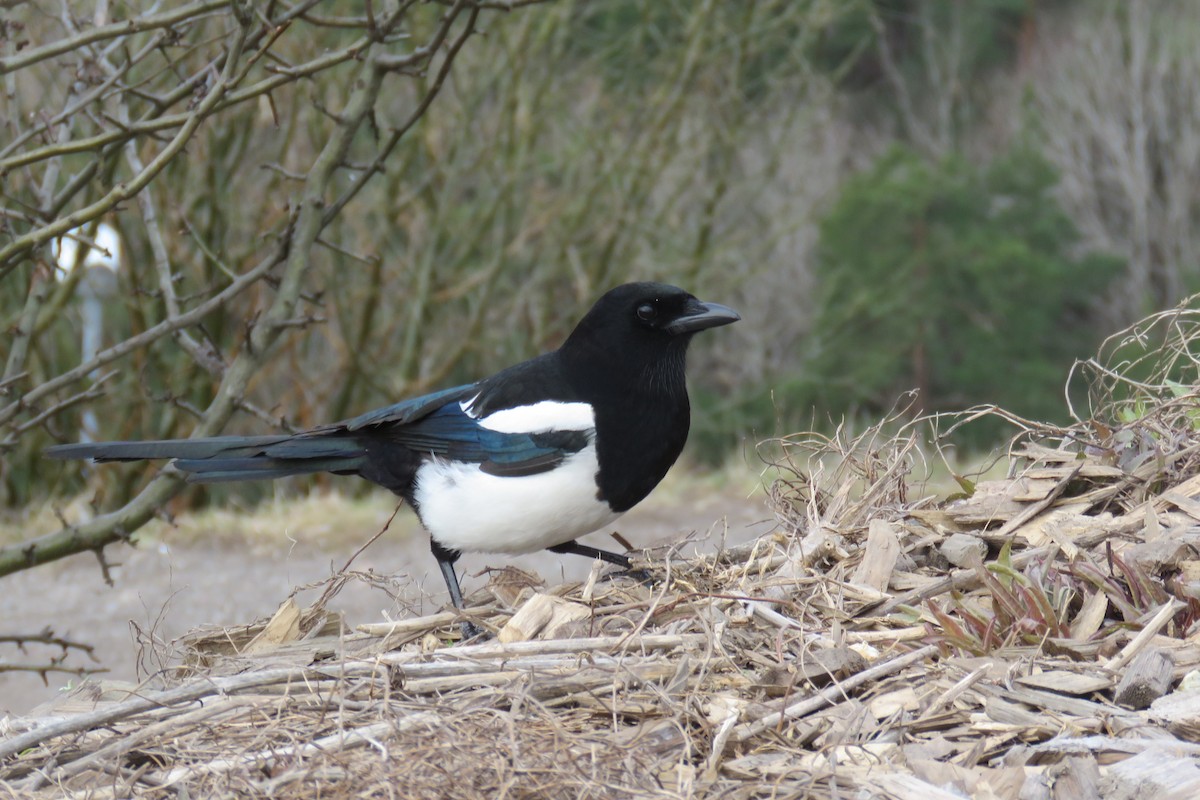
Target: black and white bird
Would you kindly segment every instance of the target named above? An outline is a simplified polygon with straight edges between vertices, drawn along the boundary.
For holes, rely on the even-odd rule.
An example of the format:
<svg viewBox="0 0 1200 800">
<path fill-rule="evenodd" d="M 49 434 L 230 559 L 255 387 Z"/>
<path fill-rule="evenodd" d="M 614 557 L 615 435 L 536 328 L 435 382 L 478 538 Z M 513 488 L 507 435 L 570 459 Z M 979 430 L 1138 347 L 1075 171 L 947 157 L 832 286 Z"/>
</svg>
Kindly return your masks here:
<svg viewBox="0 0 1200 800">
<path fill-rule="evenodd" d="M 343 421 L 292 435 L 238 436 L 176 440 L 68 444 L 49 448 L 46 455 L 59 459 L 91 458 L 99 462 L 169 458 L 194 483 L 278 478 L 316 472 L 356 475 L 398 494 L 414 508 L 426 530 L 455 607 L 464 607 L 454 564 L 463 551 L 520 554 L 544 549 L 601 559 L 628 568 L 628 557 L 577 543 L 576 538 L 608 524 L 648 496 L 680 455 L 689 431 L 690 409 L 685 380 L 685 352 L 694 333 L 740 320 L 738 313 L 720 304 L 702 302 L 678 287 L 656 283 L 629 283 L 610 290 L 599 299 L 558 349 L 508 368 L 478 382 L 414 398 Z"/>
</svg>

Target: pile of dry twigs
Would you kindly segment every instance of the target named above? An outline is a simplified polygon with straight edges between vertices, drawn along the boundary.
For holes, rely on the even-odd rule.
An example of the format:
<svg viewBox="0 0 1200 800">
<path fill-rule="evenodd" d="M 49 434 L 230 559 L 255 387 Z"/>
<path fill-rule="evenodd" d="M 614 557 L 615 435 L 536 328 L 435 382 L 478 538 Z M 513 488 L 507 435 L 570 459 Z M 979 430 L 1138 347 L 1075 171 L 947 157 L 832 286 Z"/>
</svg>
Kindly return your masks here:
<svg viewBox="0 0 1200 800">
<path fill-rule="evenodd" d="M 87 684 L 43 714 L 1 723 L 0 796 L 175 797 L 766 797 L 1019 798 L 1200 797 L 1200 681 L 1188 676 L 1200 661 L 1200 427 L 1192 343 L 1200 338 L 1200 313 L 1185 307 L 1146 321 L 1106 345 L 1105 356 L 1079 366 L 1094 391 L 1086 420 L 1061 429 L 1008 418 L 1023 430 L 1006 454 L 1008 474 L 942 498 L 925 494 L 918 425 L 880 425 L 858 436 L 795 436 L 778 443 L 780 475 L 768 494 L 781 526 L 762 539 L 703 558 L 679 560 L 668 551 L 647 553 L 648 583 L 621 576 L 551 587 L 511 569 L 474 596 L 470 617 L 494 635 L 483 643 L 458 643 L 456 613 L 349 628 L 319 603 L 305 611 L 286 603 L 272 620 L 240 629 L 197 633 L 184 642 L 185 657 L 149 684 Z"/>
</svg>

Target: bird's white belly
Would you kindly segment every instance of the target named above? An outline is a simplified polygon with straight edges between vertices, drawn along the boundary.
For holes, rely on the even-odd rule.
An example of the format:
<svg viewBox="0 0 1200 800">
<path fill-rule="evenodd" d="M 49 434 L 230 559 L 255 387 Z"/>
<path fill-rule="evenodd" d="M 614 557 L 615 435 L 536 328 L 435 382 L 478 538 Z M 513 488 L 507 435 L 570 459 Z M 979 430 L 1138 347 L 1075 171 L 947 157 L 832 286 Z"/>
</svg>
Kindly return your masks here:
<svg viewBox="0 0 1200 800">
<path fill-rule="evenodd" d="M 500 477 L 482 472 L 479 466 L 433 459 L 420 466 L 416 478 L 415 497 L 423 524 L 438 543 L 450 549 L 469 552 L 528 553 L 573 540 L 615 520 L 620 514 L 611 510 L 607 503 L 597 499 L 596 475 L 598 466 L 594 444 L 590 444 L 582 450 L 569 456 L 562 464 L 546 472 L 520 477 Z"/>
</svg>

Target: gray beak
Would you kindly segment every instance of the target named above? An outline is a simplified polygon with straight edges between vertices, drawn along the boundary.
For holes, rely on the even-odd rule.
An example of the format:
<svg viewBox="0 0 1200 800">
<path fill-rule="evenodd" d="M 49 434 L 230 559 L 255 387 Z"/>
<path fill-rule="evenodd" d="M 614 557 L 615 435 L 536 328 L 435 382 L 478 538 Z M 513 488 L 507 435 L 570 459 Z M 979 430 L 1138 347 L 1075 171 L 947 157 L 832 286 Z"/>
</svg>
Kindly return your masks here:
<svg viewBox="0 0 1200 800">
<path fill-rule="evenodd" d="M 740 315 L 734 310 L 726 306 L 715 303 L 707 303 L 695 300 L 690 302 L 684 314 L 665 327 L 666 331 L 673 335 L 691 333 L 732 323 L 741 319 Z"/>
</svg>

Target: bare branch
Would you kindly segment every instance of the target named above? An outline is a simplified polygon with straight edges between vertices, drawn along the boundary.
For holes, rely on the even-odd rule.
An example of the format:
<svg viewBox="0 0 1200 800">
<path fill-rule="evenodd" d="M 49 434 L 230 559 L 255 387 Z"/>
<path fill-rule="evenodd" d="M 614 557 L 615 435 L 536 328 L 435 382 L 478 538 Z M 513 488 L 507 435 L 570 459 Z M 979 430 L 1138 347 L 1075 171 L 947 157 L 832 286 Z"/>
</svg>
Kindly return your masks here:
<svg viewBox="0 0 1200 800">
<path fill-rule="evenodd" d="M 30 250 L 110 211 L 119 203 L 135 196 L 172 160 L 179 154 L 204 119 L 213 112 L 229 85 L 246 33 L 244 27 L 238 36 L 234 37 L 225 70 L 210 89 L 204 99 L 189 116 L 174 138 L 151 162 L 148 166 L 126 183 L 119 184 L 103 198 L 89 206 L 59 219 L 18 239 L 0 250 L 0 278 L 17 264 L 16 260 Z"/>
<path fill-rule="evenodd" d="M 28 49 L 15 56 L 0 59 L 0 75 L 16 71 L 47 59 L 73 51 L 90 44 L 136 33 L 161 28 L 168 28 L 181 22 L 194 19 L 201 15 L 229 6 L 233 0 L 204 0 L 172 11 L 145 17 L 134 17 L 128 20 L 87 30 L 42 46 Z"/>
</svg>

